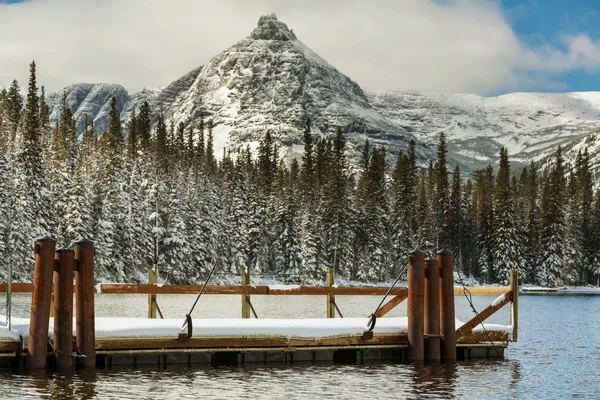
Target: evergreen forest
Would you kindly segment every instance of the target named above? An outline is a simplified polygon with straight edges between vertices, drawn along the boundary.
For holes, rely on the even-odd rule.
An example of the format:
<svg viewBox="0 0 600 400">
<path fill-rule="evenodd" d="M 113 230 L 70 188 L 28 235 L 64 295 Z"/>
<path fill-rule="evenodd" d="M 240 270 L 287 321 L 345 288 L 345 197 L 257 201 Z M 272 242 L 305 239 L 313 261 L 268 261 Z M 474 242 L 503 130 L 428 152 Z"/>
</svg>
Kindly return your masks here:
<svg viewBox="0 0 600 400">
<path fill-rule="evenodd" d="M 201 283 L 213 266 L 221 273 L 236 275 L 245 266 L 254 273 L 278 275 L 284 282 L 305 283 L 324 281 L 326 268 L 334 268 L 337 277 L 352 281 L 379 282 L 392 280 L 406 265 L 408 252 L 418 247 L 432 257 L 443 247 L 453 251 L 458 271 L 483 283 L 508 284 L 509 269 L 519 269 L 522 283 L 549 286 L 597 284 L 600 273 L 600 190 L 594 190 L 587 151 L 581 152 L 568 169 L 560 147 L 546 168 L 533 163 L 517 171 L 511 171 L 507 150 L 501 148 L 497 170 L 490 166 L 464 177 L 458 167 L 448 169 L 446 135 L 440 134 L 436 160 L 422 166 L 415 154 L 413 141 L 406 152 L 393 157 L 380 148 L 365 142 L 358 164 L 348 158 L 345 134 L 340 129 L 325 136 L 313 134 L 308 119 L 303 134 L 304 149 L 301 160 L 283 160 L 271 132 L 265 133 L 257 149 L 226 150 L 218 159 L 214 155 L 211 117 L 198 120 L 191 128 L 174 124 L 144 102 L 124 127 L 119 117 L 114 97 L 111 103 L 111 124 L 105 132 L 96 132 L 91 120 L 83 134 L 78 136 L 70 104 L 64 96 L 57 123 L 51 124 L 44 88 L 37 88 L 36 67 L 32 62 L 25 100 L 17 81 L 0 92 L 0 281 L 6 281 L 9 263 L 13 268 L 13 280 L 31 281 L 33 266 L 33 242 L 39 237 L 50 233 L 61 248 L 85 236 L 96 243 L 96 279 L 100 281 L 145 283 L 149 266 L 157 265 L 162 278 L 169 283 Z"/>
</svg>

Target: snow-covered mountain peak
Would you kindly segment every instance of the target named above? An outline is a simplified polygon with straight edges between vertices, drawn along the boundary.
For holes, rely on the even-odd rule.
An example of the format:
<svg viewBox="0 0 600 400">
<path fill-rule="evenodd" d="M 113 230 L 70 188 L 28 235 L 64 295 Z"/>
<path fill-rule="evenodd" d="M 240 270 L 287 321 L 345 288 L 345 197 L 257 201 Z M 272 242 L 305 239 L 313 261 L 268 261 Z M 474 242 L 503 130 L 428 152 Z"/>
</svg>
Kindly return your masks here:
<svg viewBox="0 0 600 400">
<path fill-rule="evenodd" d="M 258 25 L 250 35 L 250 38 L 257 40 L 274 40 L 287 41 L 296 39 L 296 37 L 292 30 L 290 30 L 286 24 L 278 20 L 277 15 L 273 13 L 271 14 L 261 16 L 258 21 Z"/>
</svg>

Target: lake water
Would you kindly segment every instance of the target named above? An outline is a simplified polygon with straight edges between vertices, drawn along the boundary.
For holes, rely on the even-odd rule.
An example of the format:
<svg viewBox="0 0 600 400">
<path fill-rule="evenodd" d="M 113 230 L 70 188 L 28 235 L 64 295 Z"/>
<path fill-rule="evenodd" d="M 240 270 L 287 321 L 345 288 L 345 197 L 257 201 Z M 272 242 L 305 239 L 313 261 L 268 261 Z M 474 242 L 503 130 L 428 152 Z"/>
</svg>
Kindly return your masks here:
<svg viewBox="0 0 600 400">
<path fill-rule="evenodd" d="M 67 374 L 0 371 L 0 398 L 103 399 L 303 399 L 331 398 L 350 399 L 415 399 L 419 398 L 528 399 L 600 398 L 600 296 L 557 297 L 553 296 L 520 296 L 519 342 L 510 344 L 503 360 L 464 361 L 451 365 L 426 366 L 421 365 L 378 363 L 363 365 L 315 365 L 303 366 L 189 367 L 101 369 L 96 371 Z M 325 316 L 325 297 L 305 296 L 253 296 L 252 301 L 259 317 L 288 318 L 321 317 Z M 96 295 L 96 316 L 144 317 L 146 313 L 147 297 L 142 295 Z M 240 317 L 240 296 L 203 296 L 194 312 L 193 317 Z M 337 302 L 345 317 L 358 317 L 370 314 L 380 301 L 379 297 L 362 296 L 338 297 Z M 166 318 L 184 317 L 195 299 L 193 295 L 168 295 L 158 297 L 158 303 Z M 31 295 L 16 295 L 13 304 L 14 316 L 28 317 Z M 464 297 L 456 297 L 457 317 L 466 321 L 472 315 Z M 504 324 L 509 324 L 508 306 L 489 321 Z M 478 311 L 494 300 L 489 297 L 473 297 Z M 392 311 L 391 316 L 406 315 L 405 304 Z"/>
</svg>

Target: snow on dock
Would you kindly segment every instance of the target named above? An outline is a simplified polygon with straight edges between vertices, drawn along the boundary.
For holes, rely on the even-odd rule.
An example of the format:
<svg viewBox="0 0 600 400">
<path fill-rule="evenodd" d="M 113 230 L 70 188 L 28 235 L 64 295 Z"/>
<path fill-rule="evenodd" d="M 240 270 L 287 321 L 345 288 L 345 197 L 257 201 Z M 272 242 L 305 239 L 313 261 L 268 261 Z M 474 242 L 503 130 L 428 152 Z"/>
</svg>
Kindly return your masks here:
<svg viewBox="0 0 600 400">
<path fill-rule="evenodd" d="M 308 339 L 318 340 L 324 338 L 359 336 L 369 329 L 366 326 L 368 318 L 344 318 L 328 319 L 324 318 L 302 319 L 240 319 L 193 319 L 193 337 L 216 338 L 250 338 L 254 337 L 267 338 Z M 107 338 L 177 338 L 182 331 L 183 319 L 112 318 L 99 317 L 95 318 L 95 334 L 98 339 Z M 8 329 L 5 322 L 0 323 L 0 341 L 20 341 L 21 336 L 26 344 L 29 331 L 29 320 L 21 318 L 12 318 L 12 330 Z M 408 333 L 408 319 L 404 317 L 378 319 L 373 334 L 378 335 L 401 335 Z M 510 335 L 512 331 L 512 326 L 485 323 L 486 331 L 502 332 Z M 51 320 L 48 337 L 53 338 L 53 324 Z M 472 331 L 477 332 L 483 332 L 483 327 L 479 325 Z M 461 327 L 465 323 L 456 319 L 456 328 Z M 73 327 L 73 336 L 77 335 L 74 322 Z M 6 319 L 0 315 L 0 319 Z"/>
</svg>

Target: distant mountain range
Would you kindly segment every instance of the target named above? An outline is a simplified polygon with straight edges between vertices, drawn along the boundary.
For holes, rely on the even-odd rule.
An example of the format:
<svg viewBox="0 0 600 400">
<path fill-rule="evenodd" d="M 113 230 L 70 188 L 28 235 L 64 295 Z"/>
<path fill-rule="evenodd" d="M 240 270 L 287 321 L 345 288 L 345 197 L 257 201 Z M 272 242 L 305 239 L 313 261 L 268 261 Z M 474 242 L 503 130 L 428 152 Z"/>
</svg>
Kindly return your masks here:
<svg viewBox="0 0 600 400">
<path fill-rule="evenodd" d="M 223 147 L 235 148 L 248 145 L 256 147 L 261 137 L 270 130 L 282 146 L 282 153 L 288 157 L 298 156 L 302 150 L 302 134 L 306 121 L 310 117 L 312 132 L 324 135 L 340 128 L 347 134 L 351 154 L 356 158 L 366 138 L 376 145 L 386 147 L 391 155 L 406 149 L 409 141 L 415 138 L 421 165 L 435 156 L 435 145 L 441 132 L 448 134 L 450 162 L 459 164 L 466 173 L 497 161 L 500 146 L 507 147 L 514 167 L 549 156 L 559 144 L 577 148 L 585 144 L 600 148 L 598 134 L 589 134 L 600 127 L 600 92 L 566 93 L 516 93 L 490 98 L 467 94 L 443 94 L 408 91 L 365 92 L 360 86 L 317 55 L 296 38 L 295 33 L 273 15 L 259 17 L 258 25 L 250 35 L 212 58 L 207 64 L 192 71 L 164 88 L 148 88 L 131 95 L 122 86 L 114 84 L 75 84 L 64 89 L 77 122 L 78 131 L 83 131 L 86 118 L 94 121 L 96 132 L 101 133 L 108 127 L 110 98 L 116 96 L 121 117 L 126 120 L 144 101 L 148 101 L 155 116 L 160 112 L 176 124 L 197 125 L 199 118 L 213 119 L 216 155 L 220 157 Z M 53 118 L 57 118 L 62 92 L 48 95 Z M 600 166 L 600 153 L 596 159 L 596 167 Z"/>
</svg>

